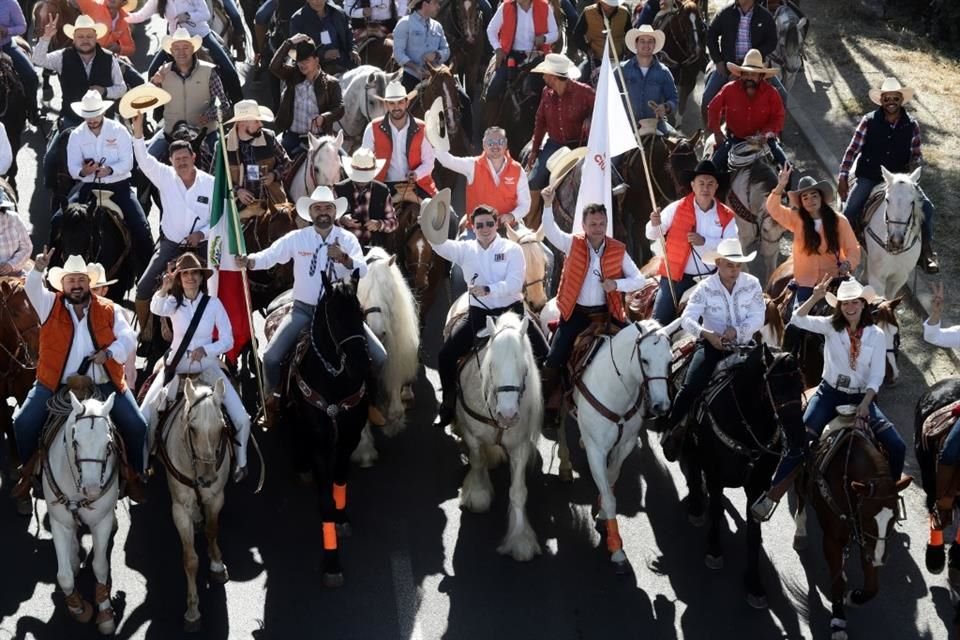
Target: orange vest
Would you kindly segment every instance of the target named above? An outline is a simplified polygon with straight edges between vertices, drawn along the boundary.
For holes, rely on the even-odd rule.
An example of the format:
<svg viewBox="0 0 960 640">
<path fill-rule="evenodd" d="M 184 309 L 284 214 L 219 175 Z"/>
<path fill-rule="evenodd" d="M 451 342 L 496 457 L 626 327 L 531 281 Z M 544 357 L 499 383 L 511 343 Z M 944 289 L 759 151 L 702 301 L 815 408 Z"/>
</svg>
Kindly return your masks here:
<svg viewBox="0 0 960 640">
<path fill-rule="evenodd" d="M 385 183 L 392 155 L 393 147 L 392 135 L 387 115 L 372 121 L 374 147 L 373 151 L 377 159 L 387 160 L 382 169 L 375 179 Z M 406 150 L 408 166 L 411 171 L 418 167 L 421 163 L 421 150 L 425 135 L 425 124 L 421 120 L 408 116 L 410 120 L 408 125 Z M 431 173 L 426 175 L 415 183 L 432 197 L 438 192 Z"/>
<path fill-rule="evenodd" d="M 476 158 L 474 170 L 473 182 L 466 186 L 466 213 L 468 217 L 468 226 L 472 226 L 469 217 L 478 206 L 485 205 L 493 207 L 500 215 L 511 213 L 517 205 L 517 186 L 523 175 L 521 165 L 506 154 L 507 163 L 500 175 L 499 184 L 496 182 L 485 153 Z"/>
<path fill-rule="evenodd" d="M 573 312 L 590 263 L 588 243 L 582 233 L 573 237 L 570 251 L 565 259 L 557 299 L 558 307 L 564 320 L 569 320 Z M 601 258 L 601 273 L 604 279 L 619 279 L 623 277 L 622 264 L 626 249 L 625 244 L 610 237 L 605 238 L 606 247 Z M 622 294 L 617 290 L 606 293 L 608 311 L 615 320 L 624 321 L 625 315 Z"/>
<path fill-rule="evenodd" d="M 74 327 L 72 318 L 61 293 L 57 293 L 54 305 L 49 315 L 40 328 L 39 345 L 39 360 L 37 370 L 37 381 L 45 387 L 54 391 L 59 387 L 73 341 Z M 87 321 L 96 349 L 107 348 L 116 338 L 113 327 L 115 318 L 114 306 L 110 300 L 91 294 L 91 300 L 87 310 Z M 116 387 L 119 393 L 124 393 L 127 388 L 124 376 L 123 365 L 110 358 L 105 362 L 104 366 L 111 381 Z"/>
<path fill-rule="evenodd" d="M 678 282 L 683 278 L 685 267 L 691 251 L 691 246 L 687 237 L 688 233 L 696 231 L 696 216 L 694 210 L 695 195 L 691 193 L 682 199 L 676 211 L 665 240 L 666 248 L 666 260 L 662 261 L 659 272 L 661 276 L 667 277 L 667 263 L 669 263 L 669 272 L 672 280 Z M 724 204 L 716 200 L 721 225 L 725 228 L 735 216 L 734 212 Z"/>
<path fill-rule="evenodd" d="M 511 53 L 515 35 L 517 20 L 517 9 L 516 0 L 503 0 L 503 20 L 499 35 L 500 48 L 506 53 Z M 532 4 L 534 32 L 535 36 L 544 36 L 548 33 L 549 0 L 533 0 Z M 544 43 L 537 48 L 544 53 L 552 53 L 552 45 Z"/>
</svg>

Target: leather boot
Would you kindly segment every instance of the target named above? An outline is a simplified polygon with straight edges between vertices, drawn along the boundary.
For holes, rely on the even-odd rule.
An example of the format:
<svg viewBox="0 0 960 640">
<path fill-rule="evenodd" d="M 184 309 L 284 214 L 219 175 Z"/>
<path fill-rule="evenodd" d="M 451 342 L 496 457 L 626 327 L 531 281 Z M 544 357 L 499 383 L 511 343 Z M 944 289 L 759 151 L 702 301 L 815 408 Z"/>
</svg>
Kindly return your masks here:
<svg viewBox="0 0 960 640">
<path fill-rule="evenodd" d="M 267 394 L 267 396 L 264 401 L 263 414 L 261 422 L 264 429 L 267 430 L 274 428 L 278 423 L 280 404 L 280 397 L 278 393 Z"/>
<path fill-rule="evenodd" d="M 130 465 L 124 463 L 122 472 L 125 483 L 125 494 L 132 502 L 140 504 L 145 503 L 147 499 L 145 487 L 144 483 L 139 476 Z"/>
<path fill-rule="evenodd" d="M 150 300 L 135 300 L 135 311 L 139 327 L 139 339 L 142 344 L 151 342 L 153 338 L 153 332 L 152 315 L 149 308 L 150 304 Z"/>
<path fill-rule="evenodd" d="M 687 423 L 682 420 L 665 432 L 661 440 L 661 446 L 664 457 L 668 462 L 677 462 L 687 431 Z"/>
<path fill-rule="evenodd" d="M 937 259 L 937 254 L 933 251 L 931 239 L 923 236 L 921 253 L 918 259 L 918 265 L 926 274 L 935 274 L 939 273 L 939 267 Z"/>
<path fill-rule="evenodd" d="M 456 401 L 454 389 L 449 390 L 445 387 L 443 391 L 443 396 L 434 425 L 441 429 L 452 423 L 455 416 L 455 405 Z M 455 384 L 451 382 L 450 385 Z"/>
<path fill-rule="evenodd" d="M 542 397 L 545 406 L 550 406 L 552 400 L 560 385 L 561 373 L 561 368 L 544 366 L 541 371 Z"/>
<path fill-rule="evenodd" d="M 39 462 L 40 452 L 36 451 L 20 468 L 20 477 L 17 483 L 11 491 L 11 496 L 17 500 L 28 499 L 30 491 L 37 468 Z"/>
</svg>

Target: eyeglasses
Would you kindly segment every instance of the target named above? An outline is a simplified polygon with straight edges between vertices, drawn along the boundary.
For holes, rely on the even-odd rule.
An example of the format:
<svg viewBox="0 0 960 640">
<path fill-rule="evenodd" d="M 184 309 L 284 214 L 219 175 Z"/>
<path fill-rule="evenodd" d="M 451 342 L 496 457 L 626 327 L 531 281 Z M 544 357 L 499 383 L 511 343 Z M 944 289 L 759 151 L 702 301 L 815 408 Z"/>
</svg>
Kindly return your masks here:
<svg viewBox="0 0 960 640">
<path fill-rule="evenodd" d="M 479 222 L 473 223 L 477 229 L 488 228 L 493 228 L 497 225 L 496 221 L 488 221 L 486 222 Z"/>
<path fill-rule="evenodd" d="M 484 144 L 488 146 L 499 147 L 506 146 L 507 142 L 505 139 L 485 139 Z"/>
</svg>

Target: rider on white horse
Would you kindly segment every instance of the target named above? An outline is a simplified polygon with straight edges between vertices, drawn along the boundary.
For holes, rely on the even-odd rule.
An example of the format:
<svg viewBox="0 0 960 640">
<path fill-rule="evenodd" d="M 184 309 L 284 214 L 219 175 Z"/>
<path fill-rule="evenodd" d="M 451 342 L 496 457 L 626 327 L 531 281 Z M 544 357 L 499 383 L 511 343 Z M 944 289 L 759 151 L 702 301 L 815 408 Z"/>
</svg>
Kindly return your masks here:
<svg viewBox="0 0 960 640">
<path fill-rule="evenodd" d="M 231 323 L 220 300 L 206 294 L 206 279 L 212 274 L 212 270 L 203 266 L 195 254 L 188 252 L 178 258 L 175 266 L 164 274 L 161 286 L 151 299 L 151 311 L 156 315 L 170 318 L 173 334 L 164 369 L 158 372 L 144 398 L 140 408 L 149 426 L 150 433 L 154 434 L 158 426 L 159 415 L 165 406 L 170 406 L 177 396 L 179 379 L 178 374 L 198 374 L 203 372 L 223 380 L 224 393 L 223 404 L 237 432 L 236 463 L 233 479 L 238 482 L 246 475 L 247 443 L 250 432 L 250 419 L 234 386 L 220 368 L 219 356 L 233 348 L 233 335 Z M 201 314 L 199 320 L 194 320 L 194 315 Z"/>
</svg>

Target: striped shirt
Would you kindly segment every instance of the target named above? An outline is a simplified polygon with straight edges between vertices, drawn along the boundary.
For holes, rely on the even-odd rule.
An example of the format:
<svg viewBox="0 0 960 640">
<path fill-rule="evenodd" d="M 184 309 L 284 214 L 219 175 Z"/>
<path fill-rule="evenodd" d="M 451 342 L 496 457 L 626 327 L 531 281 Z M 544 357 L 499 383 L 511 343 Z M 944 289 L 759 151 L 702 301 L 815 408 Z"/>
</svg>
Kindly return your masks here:
<svg viewBox="0 0 960 640">
<path fill-rule="evenodd" d="M 290 129 L 291 132 L 302 135 L 312 131 L 311 122 L 320 112 L 317 102 L 315 89 L 313 80 L 306 79 L 296 85 L 295 89 L 293 111 L 293 119 Z"/>
<path fill-rule="evenodd" d="M 872 111 L 861 119 L 847 148 L 840 166 L 839 177 L 844 179 L 848 177 L 854 161 L 860 153 L 869 127 L 869 122 L 875 117 Z M 913 120 L 913 129 L 911 141 L 911 166 L 919 166 L 923 163 L 920 128 L 916 120 Z M 897 123 L 889 124 L 892 129 Z"/>
<path fill-rule="evenodd" d="M 737 61 L 742 62 L 745 56 L 751 47 L 751 38 L 750 29 L 753 12 L 752 8 L 747 13 L 740 12 L 735 51 Z"/>
<path fill-rule="evenodd" d="M 8 211 L 0 208 L 0 264 L 7 264 L 17 271 L 21 270 L 31 255 L 33 248 L 32 241 L 25 225 L 18 215 L 16 211 Z"/>
</svg>

